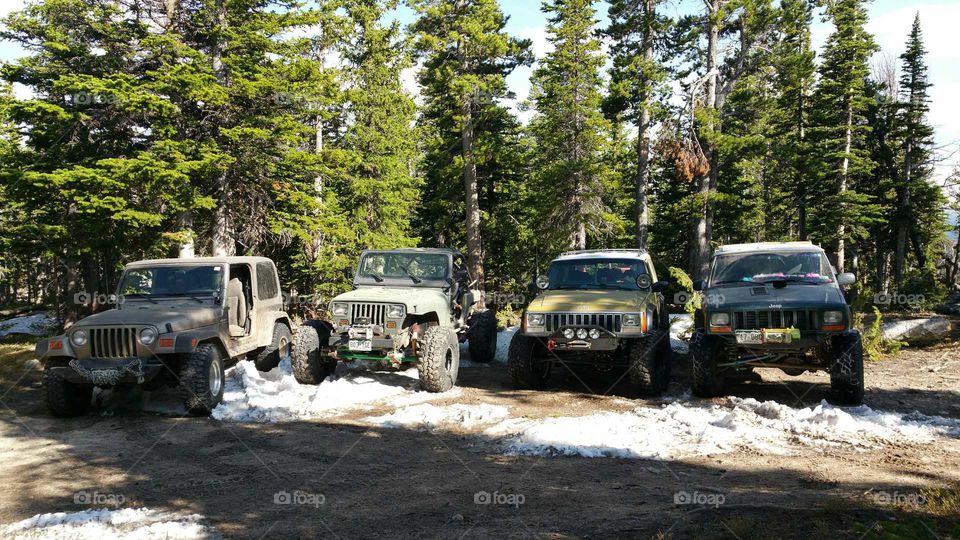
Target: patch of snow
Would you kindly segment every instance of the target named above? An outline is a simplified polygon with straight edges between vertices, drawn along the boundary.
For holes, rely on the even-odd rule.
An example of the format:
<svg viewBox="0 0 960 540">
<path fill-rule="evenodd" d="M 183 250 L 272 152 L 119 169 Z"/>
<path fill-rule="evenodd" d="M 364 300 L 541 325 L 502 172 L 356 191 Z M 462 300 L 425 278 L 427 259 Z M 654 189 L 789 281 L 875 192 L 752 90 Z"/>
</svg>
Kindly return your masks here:
<svg viewBox="0 0 960 540">
<path fill-rule="evenodd" d="M 0 322 L 0 338 L 15 334 L 21 334 L 35 336 L 40 336 L 45 334 L 51 329 L 57 325 L 57 320 L 46 312 L 42 311 L 22 316 L 12 318 Z"/>
<path fill-rule="evenodd" d="M 461 343 L 460 348 L 460 368 L 490 367 L 495 364 L 506 364 L 510 342 L 520 327 L 510 327 L 498 332 L 496 353 L 493 361 L 489 363 L 476 363 L 471 361 L 469 351 L 468 343 Z"/>
<path fill-rule="evenodd" d="M 455 424 L 462 427 L 469 428 L 504 420 L 510 415 L 507 407 L 482 403 L 477 405 L 457 404 L 446 406 L 437 406 L 430 404 L 424 404 L 400 408 L 394 412 L 386 415 L 367 418 L 364 420 L 378 426 L 396 428 L 432 429 L 445 424 Z"/>
<path fill-rule="evenodd" d="M 81 539 L 100 540 L 106 538 L 145 539 L 159 538 L 172 539 L 190 539 L 220 537 L 214 529 L 204 524 L 205 519 L 202 515 L 162 511 L 145 508 L 126 508 L 114 510 L 106 509 L 40 514 L 18 522 L 0 526 L 0 537 L 22 539 Z"/>
<path fill-rule="evenodd" d="M 538 419 L 509 419 L 485 430 L 487 436 L 504 438 L 503 447 L 507 454 L 666 459 L 727 453 L 742 447 L 768 454 L 791 454 L 808 447 L 848 446 L 866 448 L 897 442 L 932 442 L 941 437 L 960 437 L 960 420 L 914 414 L 906 415 L 876 411 L 866 406 L 840 409 L 822 401 L 818 406 L 798 409 L 774 402 L 730 397 L 725 405 L 697 405 L 693 402 L 673 402 L 659 408 L 641 408 L 625 413 L 602 413 L 585 416 Z"/>
<path fill-rule="evenodd" d="M 457 389 L 442 394 L 420 391 L 417 368 L 393 372 L 374 372 L 353 368 L 338 362 L 337 372 L 318 385 L 299 384 L 293 375 L 288 358 L 281 365 L 267 373 L 259 372 L 251 361 L 242 361 L 227 371 L 223 402 L 213 410 L 213 418 L 224 421 L 271 423 L 331 417 L 350 410 L 364 410 L 386 402 L 398 407 L 457 395 Z"/>
<path fill-rule="evenodd" d="M 689 353 L 689 340 L 693 330 L 693 320 L 691 316 L 687 314 L 670 314 L 670 334 L 671 346 L 674 351 L 679 354 L 685 355 Z"/>
</svg>

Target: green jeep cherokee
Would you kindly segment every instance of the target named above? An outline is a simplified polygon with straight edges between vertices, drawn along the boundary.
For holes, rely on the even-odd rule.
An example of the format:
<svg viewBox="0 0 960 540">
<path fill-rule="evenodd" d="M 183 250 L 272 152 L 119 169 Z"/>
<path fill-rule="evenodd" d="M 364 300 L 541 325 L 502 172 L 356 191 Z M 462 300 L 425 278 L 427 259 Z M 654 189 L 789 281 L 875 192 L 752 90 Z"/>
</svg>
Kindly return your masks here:
<svg viewBox="0 0 960 540">
<path fill-rule="evenodd" d="M 694 394 L 702 397 L 717 396 L 723 391 L 725 379 L 741 377 L 756 367 L 778 368 L 791 375 L 799 375 L 807 371 L 828 371 L 836 399 L 842 403 L 860 404 L 864 393 L 863 354 L 860 333 L 851 327 L 851 312 L 840 287 L 855 283 L 854 274 L 842 273 L 836 276 L 823 249 L 808 242 L 787 242 L 728 245 L 718 248 L 713 256 L 708 280 L 694 282 L 694 288 L 703 293 L 703 309 L 695 313 L 695 330 L 691 339 L 690 350 Z"/>
<path fill-rule="evenodd" d="M 522 328 L 511 341 L 508 356 L 508 369 L 514 384 L 519 387 L 541 387 L 545 385 L 554 367 L 578 364 L 606 368 L 626 366 L 631 383 L 643 394 L 661 394 L 669 384 L 672 353 L 670 344 L 668 315 L 662 293 L 667 287 L 667 281 L 658 281 L 650 256 L 646 252 L 637 250 L 588 250 L 567 252 L 551 262 L 548 274 L 537 278 L 536 285 L 541 291 L 529 305 L 524 315 Z"/>
</svg>

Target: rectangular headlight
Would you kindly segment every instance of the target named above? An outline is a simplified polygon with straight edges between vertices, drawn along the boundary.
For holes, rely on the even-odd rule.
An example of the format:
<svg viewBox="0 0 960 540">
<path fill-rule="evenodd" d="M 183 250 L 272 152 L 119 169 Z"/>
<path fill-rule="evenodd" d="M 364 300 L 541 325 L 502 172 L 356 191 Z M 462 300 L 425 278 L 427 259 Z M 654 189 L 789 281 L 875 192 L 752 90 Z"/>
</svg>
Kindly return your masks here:
<svg viewBox="0 0 960 540">
<path fill-rule="evenodd" d="M 527 326 L 543 326 L 545 318 L 543 313 L 527 313 Z"/>
<path fill-rule="evenodd" d="M 825 311 L 823 315 L 823 320 L 824 324 L 839 324 L 843 322 L 843 313 L 840 311 Z"/>
<path fill-rule="evenodd" d="M 333 303 L 331 311 L 334 316 L 347 316 L 349 309 L 349 305 L 345 303 Z"/>
<path fill-rule="evenodd" d="M 730 317 L 729 313 L 712 313 L 710 319 L 710 326 L 730 326 Z"/>
<path fill-rule="evenodd" d="M 640 326 L 641 322 L 641 314 L 625 314 L 623 317 L 623 326 Z"/>
<path fill-rule="evenodd" d="M 404 317 L 405 313 L 405 306 L 401 304 L 389 304 L 387 310 L 387 318 L 400 318 Z"/>
</svg>

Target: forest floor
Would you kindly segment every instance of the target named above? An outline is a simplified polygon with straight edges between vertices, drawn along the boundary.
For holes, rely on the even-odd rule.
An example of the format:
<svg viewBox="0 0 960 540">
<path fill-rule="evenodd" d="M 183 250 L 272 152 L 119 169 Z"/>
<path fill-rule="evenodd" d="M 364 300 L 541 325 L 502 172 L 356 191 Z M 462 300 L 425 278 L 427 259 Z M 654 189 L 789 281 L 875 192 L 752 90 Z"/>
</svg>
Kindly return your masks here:
<svg viewBox="0 0 960 540">
<path fill-rule="evenodd" d="M 400 387 L 397 392 L 340 409 L 270 401 L 268 383 L 292 393 L 284 377 L 260 382 L 232 371 L 230 407 L 220 411 L 221 419 L 178 417 L 140 395 L 110 398 L 98 411 L 77 419 L 53 419 L 45 410 L 38 371 L 27 346 L 0 345 L 0 486 L 0 537 L 85 534 L 102 538 L 105 531 L 128 531 L 136 519 L 154 535 L 302 538 L 416 537 L 479 538 L 655 537 L 660 538 L 960 538 L 960 346 L 905 350 L 894 358 L 868 364 L 866 407 L 843 408 L 827 405 L 829 378 L 812 373 L 796 377 L 761 369 L 760 378 L 727 387 L 730 397 L 702 400 L 690 397 L 685 359 L 677 358 L 673 385 L 664 399 L 636 399 L 614 373 L 558 373 L 547 391 L 512 390 L 503 363 L 480 366 L 466 362 L 454 393 L 420 399 L 404 373 L 343 374 L 340 380 L 370 387 Z M 10 525 L 40 513 L 70 512 Z M 257 416 L 237 414 L 244 405 L 260 410 Z M 326 395 L 345 396 L 332 381 Z M 145 509 L 90 513 L 95 509 Z"/>
</svg>

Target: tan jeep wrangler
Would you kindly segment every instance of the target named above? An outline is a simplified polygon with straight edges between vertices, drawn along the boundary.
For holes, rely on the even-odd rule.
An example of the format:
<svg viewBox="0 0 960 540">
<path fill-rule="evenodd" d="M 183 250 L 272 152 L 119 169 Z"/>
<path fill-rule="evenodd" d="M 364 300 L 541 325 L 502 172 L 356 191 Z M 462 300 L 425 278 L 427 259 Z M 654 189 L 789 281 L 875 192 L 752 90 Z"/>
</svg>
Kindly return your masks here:
<svg viewBox="0 0 960 540">
<path fill-rule="evenodd" d="M 290 354 L 291 322 L 285 311 L 275 265 L 270 259 L 259 257 L 213 257 L 205 258 L 147 260 L 127 264 L 121 277 L 115 299 L 116 307 L 82 319 L 64 333 L 37 343 L 36 354 L 45 367 L 44 384 L 48 409 L 56 416 L 76 416 L 90 410 L 93 387 L 109 388 L 124 383 L 137 383 L 148 391 L 165 386 L 179 387 L 184 405 L 193 414 L 207 414 L 221 402 L 224 389 L 224 368 L 241 359 L 250 358 L 261 371 L 270 370 Z"/>
</svg>

